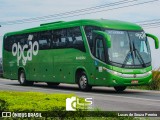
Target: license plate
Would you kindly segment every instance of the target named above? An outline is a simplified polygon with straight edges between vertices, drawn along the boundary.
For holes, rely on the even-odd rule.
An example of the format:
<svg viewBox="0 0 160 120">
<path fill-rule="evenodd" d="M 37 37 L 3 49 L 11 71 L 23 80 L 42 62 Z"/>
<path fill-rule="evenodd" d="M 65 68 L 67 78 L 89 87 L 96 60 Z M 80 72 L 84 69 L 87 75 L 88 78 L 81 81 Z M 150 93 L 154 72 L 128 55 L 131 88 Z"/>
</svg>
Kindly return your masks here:
<svg viewBox="0 0 160 120">
<path fill-rule="evenodd" d="M 138 84 L 138 80 L 132 80 L 131 83 L 134 84 Z"/>
</svg>

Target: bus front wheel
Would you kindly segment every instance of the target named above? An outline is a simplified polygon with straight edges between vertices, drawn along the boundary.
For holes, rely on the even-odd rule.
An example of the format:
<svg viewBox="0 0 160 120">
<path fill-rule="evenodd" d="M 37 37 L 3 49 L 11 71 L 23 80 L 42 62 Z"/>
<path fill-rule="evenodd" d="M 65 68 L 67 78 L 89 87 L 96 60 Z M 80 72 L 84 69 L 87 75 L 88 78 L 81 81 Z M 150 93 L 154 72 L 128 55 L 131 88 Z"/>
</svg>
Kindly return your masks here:
<svg viewBox="0 0 160 120">
<path fill-rule="evenodd" d="M 88 79 L 87 76 L 85 72 L 83 72 L 79 74 L 78 79 L 78 84 L 79 88 L 83 91 L 88 91 L 92 89 L 92 85 L 91 87 L 88 83 Z"/>
<path fill-rule="evenodd" d="M 21 85 L 25 86 L 29 85 L 33 85 L 33 82 L 31 81 L 27 81 L 26 78 L 25 73 L 22 69 L 19 74 L 19 76 L 18 80 Z"/>
<path fill-rule="evenodd" d="M 117 91 L 115 92 L 123 92 L 126 88 L 126 86 L 117 86 L 113 88 Z"/>
</svg>

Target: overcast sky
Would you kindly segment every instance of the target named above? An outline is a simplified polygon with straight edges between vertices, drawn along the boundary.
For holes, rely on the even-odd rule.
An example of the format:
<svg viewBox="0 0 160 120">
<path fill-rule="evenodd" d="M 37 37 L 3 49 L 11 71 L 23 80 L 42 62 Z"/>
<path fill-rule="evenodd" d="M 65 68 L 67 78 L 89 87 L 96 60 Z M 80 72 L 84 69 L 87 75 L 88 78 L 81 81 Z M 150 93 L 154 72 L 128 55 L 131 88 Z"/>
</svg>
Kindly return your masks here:
<svg viewBox="0 0 160 120">
<path fill-rule="evenodd" d="M 111 3 L 121 1 L 119 0 L 68 0 L 70 1 L 64 0 L 13 0 L 1 0 L 0 9 L 0 23 L 3 27 L 0 27 L 0 58 L 2 55 L 1 51 L 2 47 L 2 36 L 6 33 L 8 32 L 20 30 L 37 26 L 41 23 L 51 22 L 56 21 L 61 21 L 59 20 L 67 21 L 81 19 L 112 19 L 126 21 L 133 22 L 150 20 L 155 19 L 160 19 L 160 10 L 159 5 L 160 7 L 160 1 L 152 2 L 144 4 L 138 5 L 117 9 L 113 9 L 122 6 L 126 6 L 135 4 L 139 3 L 143 3 L 149 1 L 153 1 L 151 0 L 130 0 L 122 2 L 123 4 L 115 6 L 111 6 L 111 5 L 102 9 L 95 9 L 91 11 L 85 11 L 85 13 L 92 12 L 92 14 L 81 15 L 77 16 L 73 13 L 69 15 L 70 17 L 63 16 L 59 16 L 59 18 L 52 18 L 49 20 L 45 20 L 37 22 L 33 22 L 20 24 L 6 25 L 3 22 L 9 21 L 26 19 L 31 18 L 44 16 L 58 14 L 56 13 L 61 13 L 76 10 L 92 7 L 105 4 L 109 4 Z M 154 46 L 154 42 L 150 39 L 149 39 L 151 47 L 152 55 L 152 60 L 153 68 L 155 68 L 160 67 L 160 49 L 155 51 Z M 146 29 L 144 26 L 144 30 L 149 33 L 151 33 L 155 35 L 160 39 L 160 27 L 158 28 L 152 28 Z M 94 12 L 98 10 L 104 10 L 96 13 Z M 108 9 L 112 9 L 112 10 L 108 10 Z M 136 2 L 131 2 L 134 1 Z M 128 2 L 130 3 L 125 3 Z"/>
</svg>

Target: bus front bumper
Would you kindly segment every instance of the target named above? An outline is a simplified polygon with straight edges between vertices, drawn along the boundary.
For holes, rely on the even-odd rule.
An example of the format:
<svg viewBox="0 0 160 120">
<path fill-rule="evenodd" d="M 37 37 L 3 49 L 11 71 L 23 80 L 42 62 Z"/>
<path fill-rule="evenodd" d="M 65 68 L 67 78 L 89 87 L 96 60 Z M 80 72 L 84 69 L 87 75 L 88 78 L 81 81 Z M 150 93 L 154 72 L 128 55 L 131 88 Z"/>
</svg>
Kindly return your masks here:
<svg viewBox="0 0 160 120">
<path fill-rule="evenodd" d="M 111 78 L 109 82 L 109 86 L 134 86 L 145 85 L 149 85 L 147 84 L 151 83 L 152 79 L 152 73 L 150 72 L 148 72 L 144 74 L 124 74 L 118 75 L 118 73 L 110 73 L 111 75 L 110 79 Z"/>
</svg>

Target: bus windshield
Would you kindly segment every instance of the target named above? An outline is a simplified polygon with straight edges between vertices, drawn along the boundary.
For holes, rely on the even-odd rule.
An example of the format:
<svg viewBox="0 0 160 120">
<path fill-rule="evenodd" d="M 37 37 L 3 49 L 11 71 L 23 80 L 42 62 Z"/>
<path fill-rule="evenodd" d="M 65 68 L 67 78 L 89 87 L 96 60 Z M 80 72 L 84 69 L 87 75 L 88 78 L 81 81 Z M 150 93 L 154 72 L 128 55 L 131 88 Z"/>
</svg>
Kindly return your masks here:
<svg viewBox="0 0 160 120">
<path fill-rule="evenodd" d="M 120 64 L 122 67 L 129 66 L 146 66 L 146 64 L 151 62 L 151 59 L 149 46 L 145 33 L 141 31 L 142 32 L 130 32 L 126 31 L 108 30 L 104 30 L 110 35 L 111 39 L 111 48 L 108 49 L 109 61 L 112 63 Z"/>
</svg>

